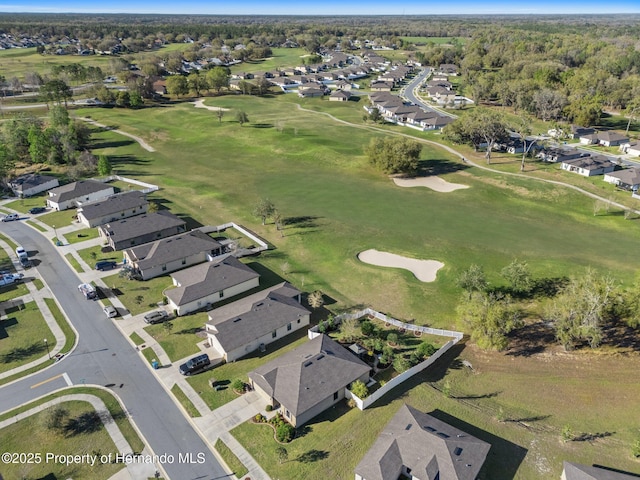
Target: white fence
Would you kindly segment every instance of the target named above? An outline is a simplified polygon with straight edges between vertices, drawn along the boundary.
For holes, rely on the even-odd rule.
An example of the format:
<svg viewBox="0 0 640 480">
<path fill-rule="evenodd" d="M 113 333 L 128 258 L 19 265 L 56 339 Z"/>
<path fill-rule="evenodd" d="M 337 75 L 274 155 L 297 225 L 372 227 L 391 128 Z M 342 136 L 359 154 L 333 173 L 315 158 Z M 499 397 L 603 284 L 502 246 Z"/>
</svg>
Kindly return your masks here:
<svg viewBox="0 0 640 480">
<path fill-rule="evenodd" d="M 242 226 L 232 222 L 230 222 L 225 224 L 219 225 L 208 230 L 217 232 L 225 230 L 228 228 L 233 228 L 237 230 L 248 238 L 249 238 L 254 242 L 259 246 L 248 249 L 242 249 L 247 251 L 246 255 L 247 254 L 259 253 L 260 252 L 268 249 L 269 247 L 266 241 L 261 238 L 253 232 Z M 244 256 L 241 254 L 237 254 L 234 256 Z M 205 233 L 209 233 L 208 231 Z"/>
<path fill-rule="evenodd" d="M 142 192 L 146 194 L 160 189 L 157 185 L 151 184 L 134 179 L 117 175 L 113 175 L 106 177 L 94 180 L 106 183 L 114 180 L 118 180 L 143 187 Z"/>
<path fill-rule="evenodd" d="M 345 394 L 346 398 L 352 399 L 360 410 L 365 409 L 391 390 L 405 381 L 427 368 L 436 361 L 454 345 L 460 341 L 463 337 L 463 333 L 459 332 L 404 323 L 377 311 L 368 308 L 357 312 L 341 314 L 335 317 L 334 321 L 338 324 L 345 319 L 357 319 L 367 316 L 372 317 L 391 325 L 410 331 L 453 338 L 427 359 L 402 373 L 392 379 L 365 399 L 360 399 L 347 389 L 345 389 Z M 308 337 L 311 339 L 321 335 L 316 325 L 308 330 Z"/>
</svg>

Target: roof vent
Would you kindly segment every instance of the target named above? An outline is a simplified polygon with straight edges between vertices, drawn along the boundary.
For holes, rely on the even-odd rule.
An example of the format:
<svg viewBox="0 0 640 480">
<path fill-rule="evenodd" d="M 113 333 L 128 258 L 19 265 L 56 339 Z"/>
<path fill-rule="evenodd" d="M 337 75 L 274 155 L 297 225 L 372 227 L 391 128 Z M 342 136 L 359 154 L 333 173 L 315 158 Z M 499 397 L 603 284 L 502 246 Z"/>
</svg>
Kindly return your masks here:
<svg viewBox="0 0 640 480">
<path fill-rule="evenodd" d="M 320 360 L 321 359 L 325 357 L 323 356 L 325 355 L 321 354 L 316 358 L 316 360 Z"/>
<path fill-rule="evenodd" d="M 236 323 L 240 321 L 241 321 L 241 317 L 234 319 L 233 322 Z"/>
<path fill-rule="evenodd" d="M 410 422 L 405 428 L 406 431 L 407 429 L 407 431 L 411 429 L 412 425 Z"/>
<path fill-rule="evenodd" d="M 461 455 L 461 454 L 463 450 L 461 447 L 456 447 L 454 450 L 453 454 L 457 456 Z"/>
<path fill-rule="evenodd" d="M 309 362 L 305 362 L 303 365 L 304 367 L 308 367 L 312 365 L 313 362 L 311 361 L 307 361 Z"/>
<path fill-rule="evenodd" d="M 423 428 L 428 431 L 433 432 L 437 431 L 436 430 L 435 428 L 428 426 L 424 426 Z"/>
<path fill-rule="evenodd" d="M 450 436 L 442 432 L 437 432 L 437 435 L 442 438 L 446 438 L 445 439 L 450 437 Z"/>
</svg>

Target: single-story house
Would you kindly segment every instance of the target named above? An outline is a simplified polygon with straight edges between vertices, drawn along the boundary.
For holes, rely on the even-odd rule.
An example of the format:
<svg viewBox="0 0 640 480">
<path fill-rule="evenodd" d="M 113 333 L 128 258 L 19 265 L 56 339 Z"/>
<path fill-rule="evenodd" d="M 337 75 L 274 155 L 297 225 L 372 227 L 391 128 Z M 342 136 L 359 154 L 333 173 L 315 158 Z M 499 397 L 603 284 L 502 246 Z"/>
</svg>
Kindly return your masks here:
<svg viewBox="0 0 640 480">
<path fill-rule="evenodd" d="M 535 156 L 546 162 L 561 163 L 565 161 L 580 158 L 583 154 L 577 150 L 574 149 L 568 150 L 553 147 L 543 148 L 543 150 Z"/>
<path fill-rule="evenodd" d="M 300 88 L 298 92 L 298 96 L 302 98 L 306 98 L 321 97 L 323 96 L 325 92 L 324 89 L 317 87 L 307 87 L 305 88 Z"/>
<path fill-rule="evenodd" d="M 368 383 L 371 368 L 356 356 L 326 335 L 320 335 L 291 351 L 261 366 L 249 373 L 249 381 L 259 395 L 269 404 L 277 408 L 284 418 L 294 426 L 299 427 L 346 397 L 345 390 L 354 382 L 358 380 Z"/>
<path fill-rule="evenodd" d="M 388 82 L 378 81 L 372 81 L 370 87 L 371 91 L 384 91 L 388 92 L 392 90 L 393 86 L 393 84 Z"/>
<path fill-rule="evenodd" d="M 638 480 L 636 475 L 627 474 L 618 470 L 613 470 L 595 466 L 589 466 L 563 461 L 563 471 L 561 476 L 561 480 Z"/>
<path fill-rule="evenodd" d="M 301 292 L 286 281 L 216 309 L 209 313 L 209 320 L 205 326 L 210 345 L 229 362 L 238 359 L 283 337 L 309 325 L 310 312 L 300 304 Z"/>
<path fill-rule="evenodd" d="M 175 288 L 165 290 L 163 294 L 167 297 L 170 308 L 176 311 L 177 315 L 184 315 L 197 310 L 208 307 L 215 303 L 242 293 L 259 286 L 259 274 L 233 256 L 215 258 L 211 261 L 178 271 L 171 274 Z"/>
<path fill-rule="evenodd" d="M 601 156 L 596 156 L 587 155 L 577 158 L 563 161 L 561 165 L 562 169 L 582 175 L 587 177 L 592 176 L 605 174 L 614 171 L 616 166 L 615 164 L 605 157 Z"/>
<path fill-rule="evenodd" d="M 594 144 L 598 144 L 599 142 L 597 133 L 592 133 L 590 134 L 582 134 L 579 138 L 581 144 L 590 145 Z"/>
<path fill-rule="evenodd" d="M 630 169 L 625 169 L 608 173 L 604 175 L 604 181 L 615 185 L 623 189 L 637 192 L 640 186 L 640 168 L 628 168 Z"/>
<path fill-rule="evenodd" d="M 148 202 L 144 193 L 139 191 L 130 191 L 111 196 L 93 203 L 83 204 L 77 208 L 78 220 L 88 227 L 96 227 L 96 226 L 141 214 L 146 213 L 148 206 Z"/>
<path fill-rule="evenodd" d="M 194 230 L 182 234 L 173 236 L 124 250 L 123 254 L 125 263 L 130 265 L 139 273 L 143 280 L 147 280 L 204 262 L 223 253 L 222 245 L 210 236 L 198 230 Z"/>
<path fill-rule="evenodd" d="M 640 156 L 640 142 L 636 141 L 632 142 L 626 142 L 620 145 L 620 150 L 629 155 L 636 156 Z"/>
<path fill-rule="evenodd" d="M 372 446 L 355 469 L 355 480 L 396 480 L 402 476 L 416 480 L 475 480 L 485 461 L 491 445 L 428 414 L 424 413 L 404 404 L 387 424 Z"/>
<path fill-rule="evenodd" d="M 587 127 L 584 127 L 573 125 L 571 127 L 571 137 L 574 139 L 580 138 L 580 137 L 593 134 L 595 133 L 595 129 Z"/>
<path fill-rule="evenodd" d="M 597 134 L 598 144 L 609 147 L 612 146 L 618 146 L 629 141 L 629 138 L 619 133 L 612 131 L 605 131 Z"/>
<path fill-rule="evenodd" d="M 84 203 L 88 203 L 100 200 L 115 194 L 114 187 L 106 183 L 90 180 L 84 180 L 67 184 L 56 188 L 50 189 L 48 193 L 47 204 L 55 210 L 62 211 L 73 207 L 77 207 Z"/>
<path fill-rule="evenodd" d="M 347 91 L 339 90 L 335 90 L 330 94 L 329 99 L 331 101 L 348 101 L 351 97 L 351 92 Z"/>
<path fill-rule="evenodd" d="M 438 71 L 447 75 L 457 75 L 458 73 L 458 68 L 456 65 L 452 64 L 440 64 Z"/>
<path fill-rule="evenodd" d="M 161 211 L 154 213 L 148 213 L 125 219 L 107 223 L 98 227 L 100 237 L 104 238 L 112 249 L 116 251 L 129 248 L 183 233 L 186 231 L 186 222 L 168 211 Z"/>
<path fill-rule="evenodd" d="M 59 186 L 59 182 L 57 178 L 52 176 L 36 174 L 37 173 L 28 173 L 15 178 L 9 182 L 9 186 L 15 195 L 19 197 L 29 197 L 45 191 Z"/>
</svg>

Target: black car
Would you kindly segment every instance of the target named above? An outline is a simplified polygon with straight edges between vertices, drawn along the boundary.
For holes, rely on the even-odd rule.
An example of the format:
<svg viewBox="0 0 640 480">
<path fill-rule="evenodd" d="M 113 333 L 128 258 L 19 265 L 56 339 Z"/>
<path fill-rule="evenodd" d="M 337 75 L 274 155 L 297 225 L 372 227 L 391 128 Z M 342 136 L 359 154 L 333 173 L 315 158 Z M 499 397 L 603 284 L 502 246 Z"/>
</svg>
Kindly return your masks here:
<svg viewBox="0 0 640 480">
<path fill-rule="evenodd" d="M 113 261 L 100 261 L 95 264 L 95 269 L 100 271 L 109 270 L 117 267 L 117 262 Z"/>
<path fill-rule="evenodd" d="M 34 207 L 29 210 L 30 215 L 31 214 L 37 214 L 42 213 L 46 211 L 46 208 L 44 207 Z"/>
<path fill-rule="evenodd" d="M 179 370 L 181 374 L 187 376 L 206 370 L 210 365 L 210 359 L 206 353 L 197 356 L 190 359 L 184 364 L 180 365 Z"/>
</svg>

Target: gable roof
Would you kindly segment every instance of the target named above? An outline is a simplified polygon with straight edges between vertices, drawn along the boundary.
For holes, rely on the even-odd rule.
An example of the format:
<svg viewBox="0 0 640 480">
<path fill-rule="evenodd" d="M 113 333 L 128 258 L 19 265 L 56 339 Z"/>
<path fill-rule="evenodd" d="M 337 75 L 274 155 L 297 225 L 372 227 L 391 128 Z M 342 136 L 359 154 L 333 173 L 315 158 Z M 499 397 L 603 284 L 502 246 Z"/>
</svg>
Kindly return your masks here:
<svg viewBox="0 0 640 480">
<path fill-rule="evenodd" d="M 423 480 L 433 480 L 437 478 L 452 480 L 475 480 L 486 458 L 491 445 L 428 414 L 419 411 L 405 404 L 398 411 L 385 427 L 374 444 L 354 470 L 365 480 L 397 480 L 403 466 L 411 469 L 412 478 Z"/>
<path fill-rule="evenodd" d="M 623 183 L 629 185 L 636 185 L 640 184 L 640 168 L 629 168 L 609 173 L 606 175 L 619 179 Z"/>
<path fill-rule="evenodd" d="M 597 134 L 598 141 L 606 141 L 610 142 L 619 141 L 617 142 L 624 141 L 628 141 L 628 137 L 614 131 L 604 131 Z"/>
<path fill-rule="evenodd" d="M 593 466 L 589 466 L 572 463 L 564 461 L 563 463 L 565 478 L 567 480 L 637 480 L 637 476 Z"/>
<path fill-rule="evenodd" d="M 597 170 L 603 168 L 608 168 L 615 167 L 615 164 L 605 157 L 596 155 L 594 156 L 589 155 L 585 155 L 578 158 L 565 160 L 561 163 L 565 164 L 570 165 L 587 170 Z"/>
<path fill-rule="evenodd" d="M 301 292 L 286 281 L 266 289 L 216 309 L 209 313 L 209 320 L 206 324 L 215 328 L 217 340 L 227 352 L 246 344 L 292 322 L 311 313 L 299 303 L 296 298 Z"/>
<path fill-rule="evenodd" d="M 57 178 L 52 176 L 36 174 L 37 173 L 27 173 L 29 174 L 24 174 L 11 180 L 9 183 L 13 190 L 21 191 L 21 192 L 37 186 L 45 184 L 52 181 L 57 181 Z"/>
<path fill-rule="evenodd" d="M 321 335 L 249 373 L 249 378 L 263 390 L 277 400 L 295 416 L 305 412 L 320 402 L 370 371 L 370 367 L 346 349 L 325 335 Z"/>
<path fill-rule="evenodd" d="M 259 274 L 233 256 L 228 256 L 172 273 L 171 277 L 181 286 L 164 291 L 165 295 L 176 305 L 180 306 L 253 279 L 258 278 Z"/>
<path fill-rule="evenodd" d="M 126 250 L 128 256 L 132 261 L 137 263 L 137 267 L 141 270 L 168 263 L 172 261 L 187 257 L 193 255 L 218 249 L 222 246 L 218 242 L 208 235 L 198 230 L 194 230 L 183 234 L 173 236 L 150 243 L 145 244 Z"/>
<path fill-rule="evenodd" d="M 74 182 L 49 190 L 49 199 L 54 202 L 58 203 L 77 198 L 86 195 L 110 189 L 113 191 L 113 187 L 105 183 L 92 180 L 84 180 L 80 181 Z"/>
<path fill-rule="evenodd" d="M 185 226 L 186 222 L 168 211 L 165 210 L 157 212 L 144 214 L 105 224 L 100 227 L 108 236 L 112 237 L 116 242 L 120 242 L 139 237 L 156 232 L 175 227 Z"/>
<path fill-rule="evenodd" d="M 129 191 L 119 194 L 113 195 L 99 201 L 82 205 L 78 210 L 88 221 L 124 211 L 133 208 L 142 207 L 148 204 L 145 193 L 138 191 Z"/>
</svg>

